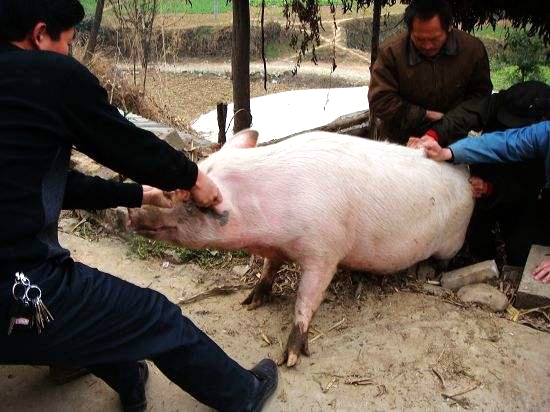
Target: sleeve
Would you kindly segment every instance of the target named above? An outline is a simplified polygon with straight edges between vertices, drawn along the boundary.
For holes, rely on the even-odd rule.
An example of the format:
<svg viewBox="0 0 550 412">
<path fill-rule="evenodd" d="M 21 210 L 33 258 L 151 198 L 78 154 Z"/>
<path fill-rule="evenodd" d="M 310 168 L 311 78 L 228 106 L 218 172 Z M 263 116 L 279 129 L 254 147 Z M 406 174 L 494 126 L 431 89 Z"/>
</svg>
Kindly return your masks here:
<svg viewBox="0 0 550 412">
<path fill-rule="evenodd" d="M 475 65 L 466 88 L 466 93 L 465 98 L 469 99 L 477 97 L 489 96 L 492 92 L 493 86 L 490 75 L 490 68 L 488 55 L 485 47 L 480 40 L 476 39 L 478 44 L 479 49 L 478 54 L 479 58 L 475 63 Z"/>
<path fill-rule="evenodd" d="M 550 121 L 546 121 L 522 128 L 516 129 L 511 129 L 501 132 L 488 133 L 478 137 L 472 137 L 460 140 L 449 146 L 453 153 L 455 163 L 467 163 L 471 164 L 480 163 L 498 163 L 523 161 L 537 157 L 544 157 L 547 151 L 550 138 Z"/>
<path fill-rule="evenodd" d="M 490 97 L 485 96 L 471 99 L 460 104 L 446 113 L 442 119 L 434 123 L 431 128 L 436 132 L 439 138 L 438 140 L 441 146 L 446 146 L 454 142 L 460 138 L 466 135 L 472 130 L 480 131 L 484 125 L 484 121 L 487 117 L 486 113 L 489 109 Z"/>
<path fill-rule="evenodd" d="M 69 139 L 76 148 L 100 163 L 140 183 L 150 185 L 164 190 L 189 189 L 194 186 L 198 172 L 197 165 L 165 142 L 159 139 L 152 133 L 137 127 L 121 115 L 117 108 L 109 104 L 106 91 L 99 83 L 98 79 L 83 66 L 78 63 L 68 79 L 61 101 L 62 108 L 67 122 Z"/>
<path fill-rule="evenodd" d="M 399 94 L 399 81 L 396 66 L 390 51 L 386 48 L 381 51 L 372 68 L 368 95 L 370 110 L 387 125 L 398 125 L 400 134 L 410 135 L 410 131 L 419 129 L 423 126 L 426 113 L 425 109 L 417 105 L 413 104 L 402 98 Z"/>
<path fill-rule="evenodd" d="M 96 176 L 92 177 L 81 173 L 77 171 L 69 171 L 63 203 L 63 209 L 80 209 L 97 210 L 121 206 L 130 207 L 140 207 L 142 203 L 143 190 L 141 185 L 135 184 L 121 183 L 105 180 Z"/>
</svg>

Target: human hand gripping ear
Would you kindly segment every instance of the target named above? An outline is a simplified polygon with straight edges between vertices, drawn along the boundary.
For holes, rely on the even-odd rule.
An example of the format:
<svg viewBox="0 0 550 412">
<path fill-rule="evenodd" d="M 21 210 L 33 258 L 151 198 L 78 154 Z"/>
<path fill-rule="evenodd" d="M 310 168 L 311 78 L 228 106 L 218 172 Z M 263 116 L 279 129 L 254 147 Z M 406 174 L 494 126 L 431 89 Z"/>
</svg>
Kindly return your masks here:
<svg viewBox="0 0 550 412">
<path fill-rule="evenodd" d="M 213 181 L 203 172 L 199 170 L 196 183 L 194 187 L 190 191 L 191 197 L 196 204 L 200 207 L 204 208 L 214 206 L 221 203 L 224 200 L 219 189 Z"/>
<path fill-rule="evenodd" d="M 149 205 L 164 208 L 170 208 L 174 206 L 174 202 L 179 201 L 187 201 L 190 197 L 190 192 L 186 190 L 180 189 L 174 191 L 168 192 L 160 190 L 160 189 L 145 185 L 142 186 L 143 192 L 143 196 L 142 205 Z"/>
<path fill-rule="evenodd" d="M 150 205 L 165 208 L 172 208 L 172 200 L 170 196 L 166 193 L 161 190 L 147 185 L 142 185 L 143 192 L 143 196 L 142 205 Z"/>
</svg>

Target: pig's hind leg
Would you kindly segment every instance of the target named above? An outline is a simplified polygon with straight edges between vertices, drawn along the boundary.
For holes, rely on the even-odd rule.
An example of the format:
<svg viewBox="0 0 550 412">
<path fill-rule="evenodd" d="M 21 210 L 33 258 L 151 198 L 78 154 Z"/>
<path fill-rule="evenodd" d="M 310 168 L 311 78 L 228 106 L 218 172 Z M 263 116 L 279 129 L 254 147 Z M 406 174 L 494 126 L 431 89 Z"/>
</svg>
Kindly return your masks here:
<svg viewBox="0 0 550 412">
<path fill-rule="evenodd" d="M 249 310 L 255 309 L 270 301 L 272 288 L 274 282 L 278 271 L 284 262 L 283 260 L 275 258 L 270 259 L 266 258 L 264 261 L 261 276 L 257 284 L 249 295 L 242 303 L 244 305 L 248 305 Z"/>
<path fill-rule="evenodd" d="M 338 262 L 314 262 L 310 264 L 303 264 L 303 273 L 298 290 L 295 308 L 295 317 L 294 324 L 289 336 L 286 349 L 280 364 L 286 363 L 289 368 L 296 364 L 301 353 L 309 357 L 308 340 L 308 332 L 311 320 L 322 302 L 324 294 L 332 279 L 336 270 Z"/>
</svg>

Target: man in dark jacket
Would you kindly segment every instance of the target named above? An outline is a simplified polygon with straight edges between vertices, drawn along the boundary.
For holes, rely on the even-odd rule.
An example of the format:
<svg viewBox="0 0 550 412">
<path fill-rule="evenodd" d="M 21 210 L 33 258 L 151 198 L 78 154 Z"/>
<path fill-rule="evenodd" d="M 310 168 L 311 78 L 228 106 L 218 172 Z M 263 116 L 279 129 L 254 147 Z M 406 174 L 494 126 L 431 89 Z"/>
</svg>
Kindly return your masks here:
<svg viewBox="0 0 550 412">
<path fill-rule="evenodd" d="M 478 39 L 464 32 L 451 28 L 452 15 L 448 5 L 444 0 L 414 0 L 406 9 L 405 16 L 408 32 L 387 40 L 382 44 L 379 56 L 371 67 L 371 78 L 368 95 L 370 109 L 381 122 L 381 136 L 397 143 L 405 144 L 410 136 L 422 136 L 447 112 L 466 100 L 476 97 L 487 96 L 492 90 L 488 57 L 483 43 Z"/>
<path fill-rule="evenodd" d="M 146 409 L 145 384 L 148 374 L 146 364 L 141 359 L 151 359 L 166 376 L 198 400 L 218 410 L 257 411 L 274 391 L 277 384 L 276 365 L 267 359 L 249 371 L 238 365 L 160 293 L 137 286 L 73 261 L 59 243 L 57 233 L 59 215 L 62 208 L 97 209 L 118 206 L 137 207 L 145 202 L 156 203 L 155 196 L 138 184 L 119 184 L 69 171 L 69 158 L 73 146 L 99 162 L 138 182 L 169 191 L 179 189 L 187 191 L 199 206 L 206 207 L 220 203 L 221 196 L 215 184 L 195 164 L 147 131 L 137 128 L 108 103 L 106 91 L 85 67 L 66 55 L 75 32 L 74 26 L 82 20 L 84 12 L 78 0 L 1 0 L 0 5 L 0 327 L 0 364 L 64 364 L 84 366 L 118 392 L 124 409 L 134 411 Z"/>
</svg>

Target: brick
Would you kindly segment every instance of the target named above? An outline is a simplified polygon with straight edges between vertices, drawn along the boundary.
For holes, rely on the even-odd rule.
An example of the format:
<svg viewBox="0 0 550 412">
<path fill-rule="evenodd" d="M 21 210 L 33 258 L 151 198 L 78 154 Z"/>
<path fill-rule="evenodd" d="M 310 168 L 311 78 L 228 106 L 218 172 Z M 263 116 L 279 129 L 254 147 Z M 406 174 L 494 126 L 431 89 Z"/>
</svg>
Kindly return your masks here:
<svg viewBox="0 0 550 412">
<path fill-rule="evenodd" d="M 498 277 L 499 273 L 495 260 L 489 260 L 451 271 L 443 273 L 441 279 L 441 287 L 455 291 L 466 285 L 485 282 L 490 279 Z"/>
<path fill-rule="evenodd" d="M 481 304 L 496 312 L 504 311 L 508 305 L 508 299 L 501 291 L 490 285 L 481 283 L 480 283 L 463 286 L 457 293 L 458 298 L 467 303 L 476 303 Z"/>
<path fill-rule="evenodd" d="M 537 245 L 532 245 L 523 273 L 519 288 L 516 296 L 515 305 L 516 307 L 525 309 L 550 305 L 550 284 L 544 284 L 535 280 L 531 275 L 535 267 L 545 258 L 550 258 L 550 247 L 548 247 Z"/>
<path fill-rule="evenodd" d="M 181 150 L 185 149 L 185 145 L 183 139 L 182 139 L 177 131 L 173 129 L 172 129 L 158 135 L 159 138 L 167 143 L 177 150 Z"/>
</svg>

